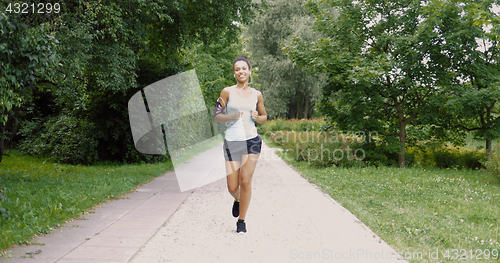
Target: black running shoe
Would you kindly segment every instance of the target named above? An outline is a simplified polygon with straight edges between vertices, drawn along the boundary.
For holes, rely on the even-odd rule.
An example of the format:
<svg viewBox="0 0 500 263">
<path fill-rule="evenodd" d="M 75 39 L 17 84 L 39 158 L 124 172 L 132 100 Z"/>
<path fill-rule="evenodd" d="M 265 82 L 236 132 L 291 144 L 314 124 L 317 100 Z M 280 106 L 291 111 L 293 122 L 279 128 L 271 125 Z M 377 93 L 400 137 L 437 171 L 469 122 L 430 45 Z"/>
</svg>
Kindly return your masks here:
<svg viewBox="0 0 500 263">
<path fill-rule="evenodd" d="M 239 201 L 234 201 L 233 207 L 232 209 L 232 213 L 233 217 L 238 217 L 239 215 Z"/>
<path fill-rule="evenodd" d="M 242 220 L 238 220 L 237 224 L 237 228 L 236 232 L 239 233 L 244 233 L 248 232 L 246 230 L 246 225 L 244 221 Z"/>
</svg>

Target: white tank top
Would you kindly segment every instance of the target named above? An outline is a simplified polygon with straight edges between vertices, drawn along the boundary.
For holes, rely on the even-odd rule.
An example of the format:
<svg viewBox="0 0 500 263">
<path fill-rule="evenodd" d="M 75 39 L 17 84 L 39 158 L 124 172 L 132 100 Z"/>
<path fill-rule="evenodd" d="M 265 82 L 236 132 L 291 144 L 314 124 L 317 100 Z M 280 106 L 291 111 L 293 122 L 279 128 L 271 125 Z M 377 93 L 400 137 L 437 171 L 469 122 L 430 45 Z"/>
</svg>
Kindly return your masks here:
<svg viewBox="0 0 500 263">
<path fill-rule="evenodd" d="M 227 114 L 230 115 L 234 114 L 239 111 L 243 112 L 242 116 L 240 119 L 227 122 L 227 128 L 225 137 L 227 141 L 245 141 L 254 138 L 258 135 L 256 126 L 254 121 L 251 116 L 251 110 L 257 110 L 257 104 L 258 100 L 257 96 L 257 92 L 254 88 L 250 88 L 252 94 L 247 98 L 243 97 L 241 91 L 235 86 L 229 88 L 229 97 L 227 105 Z"/>
</svg>

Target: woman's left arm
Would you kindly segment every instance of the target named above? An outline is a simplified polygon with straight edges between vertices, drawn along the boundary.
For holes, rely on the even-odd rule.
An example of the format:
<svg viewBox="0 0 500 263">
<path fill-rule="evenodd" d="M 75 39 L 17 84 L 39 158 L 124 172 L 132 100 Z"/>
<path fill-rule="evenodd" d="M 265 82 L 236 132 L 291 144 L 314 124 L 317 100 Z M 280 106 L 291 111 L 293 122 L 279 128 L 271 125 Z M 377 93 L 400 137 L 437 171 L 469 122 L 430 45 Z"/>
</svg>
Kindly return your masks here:
<svg viewBox="0 0 500 263">
<path fill-rule="evenodd" d="M 261 92 L 258 93 L 258 97 L 257 108 L 258 112 L 255 112 L 255 114 L 252 114 L 252 118 L 258 123 L 261 124 L 265 123 L 267 120 L 267 114 L 264 105 L 264 100 Z"/>
</svg>

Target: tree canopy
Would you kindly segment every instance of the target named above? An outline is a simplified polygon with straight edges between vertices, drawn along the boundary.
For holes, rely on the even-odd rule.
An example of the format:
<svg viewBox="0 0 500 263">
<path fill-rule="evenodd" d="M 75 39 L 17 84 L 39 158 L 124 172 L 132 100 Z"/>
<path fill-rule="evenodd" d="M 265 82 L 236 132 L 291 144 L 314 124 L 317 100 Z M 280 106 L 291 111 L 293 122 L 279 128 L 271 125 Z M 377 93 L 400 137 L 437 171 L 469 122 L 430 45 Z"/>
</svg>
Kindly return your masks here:
<svg viewBox="0 0 500 263">
<path fill-rule="evenodd" d="M 491 156 L 491 141 L 500 136 L 500 114 L 499 110 L 500 94 L 500 13 L 500 6 L 494 4 L 498 1 L 429 1 L 423 10 L 422 16 L 425 20 L 423 27 L 430 36 L 430 41 L 422 43 L 428 53 L 431 61 L 435 66 L 448 70 L 449 81 L 446 85 L 447 91 L 447 99 L 442 111 L 450 116 L 440 125 L 447 129 L 457 129 L 469 131 L 473 131 L 477 137 L 486 140 L 486 148 Z"/>
<path fill-rule="evenodd" d="M 318 36 L 312 30 L 314 19 L 307 12 L 304 6 L 305 1 L 291 1 L 277 0 L 267 2 L 244 34 L 249 37 L 248 48 L 252 55 L 253 66 L 258 69 L 258 76 L 256 80 L 266 99 L 266 108 L 271 119 L 278 116 L 289 118 L 310 118 L 314 112 L 314 107 L 320 96 L 320 90 L 325 81 L 321 74 L 308 72 L 307 68 L 302 68 L 293 63 L 287 55 L 282 52 L 282 46 L 289 37 L 293 35 L 304 40 L 312 40 Z"/>
<path fill-rule="evenodd" d="M 50 27 L 46 24 L 34 25 L 30 26 L 28 23 L 24 23 L 19 17 L 12 17 L 2 12 L 0 15 L 0 29 L 1 33 L 0 38 L 0 106 L 0 163 L 4 154 L 4 145 L 5 139 L 12 139 L 19 127 L 18 121 L 22 113 L 20 108 L 26 103 L 32 100 L 32 92 L 33 86 L 38 78 L 49 76 L 49 69 L 54 66 L 56 59 L 56 49 L 57 41 L 53 36 L 49 34 Z"/>
<path fill-rule="evenodd" d="M 322 112 L 332 120 L 340 129 L 358 131 L 375 131 L 384 136 L 387 141 L 398 139 L 399 156 L 398 167 L 405 167 L 405 151 L 408 125 L 432 124 L 427 121 L 439 119 L 441 115 L 442 105 L 451 99 L 450 88 L 456 87 L 458 68 L 451 65 L 462 65 L 467 62 L 468 56 L 445 56 L 446 52 L 453 53 L 460 43 L 460 38 L 448 38 L 445 46 L 436 41 L 436 31 L 444 30 L 448 31 L 459 30 L 454 23 L 437 23 L 433 20 L 448 21 L 461 13 L 469 11 L 461 1 L 345 1 L 332 1 L 309 1 L 307 6 L 317 19 L 315 29 L 324 36 L 318 40 L 310 42 L 296 38 L 287 45 L 285 49 L 297 63 L 328 74 L 328 83 L 324 89 L 321 105 Z M 432 9 L 435 4 L 456 6 L 456 8 L 443 13 Z M 478 10 L 485 10 L 493 3 L 485 1 L 483 5 L 477 5 Z M 464 77 L 459 86 L 466 89 L 468 79 Z M 474 24 L 477 19 L 472 15 L 468 25 Z M 476 30 L 473 26 L 470 30 L 462 34 Z M 480 69 L 473 70 L 479 73 Z"/>
<path fill-rule="evenodd" d="M 141 155 L 135 151 L 131 137 L 126 107 L 130 96 L 151 83 L 182 71 L 192 68 L 192 63 L 186 60 L 186 52 L 199 52 L 191 48 L 197 45 L 207 47 L 216 43 L 223 49 L 239 42 L 240 29 L 237 24 L 248 22 L 252 15 L 252 3 L 243 0 L 233 1 L 224 0 L 204 1 L 172 0 L 148 1 L 139 0 L 123 1 L 96 1 L 68 0 L 61 4 L 61 11 L 57 14 L 46 15 L 10 13 L 4 11 L 6 2 L 1 2 L 2 44 L 0 48 L 0 55 L 4 56 L 0 80 L 7 88 L 0 91 L 2 95 L 2 105 L 10 105 L 2 108 L 2 123 L 5 131 L 0 135 L 5 139 L 7 133 L 15 134 L 14 125 L 21 126 L 20 139 L 24 139 L 20 149 L 28 153 L 38 155 L 49 155 L 58 161 L 73 163 L 91 163 L 97 160 L 113 160 L 128 161 L 151 160 L 151 156 Z M 2 34 L 9 30 L 8 24 L 23 34 Z M 216 70 L 228 63 L 217 63 L 210 65 Z M 21 94 L 21 85 L 31 97 Z M 14 60 L 23 60 L 25 64 L 15 64 Z M 26 52 L 17 52 L 22 47 Z M 13 124 L 5 125 L 9 121 Z"/>
</svg>

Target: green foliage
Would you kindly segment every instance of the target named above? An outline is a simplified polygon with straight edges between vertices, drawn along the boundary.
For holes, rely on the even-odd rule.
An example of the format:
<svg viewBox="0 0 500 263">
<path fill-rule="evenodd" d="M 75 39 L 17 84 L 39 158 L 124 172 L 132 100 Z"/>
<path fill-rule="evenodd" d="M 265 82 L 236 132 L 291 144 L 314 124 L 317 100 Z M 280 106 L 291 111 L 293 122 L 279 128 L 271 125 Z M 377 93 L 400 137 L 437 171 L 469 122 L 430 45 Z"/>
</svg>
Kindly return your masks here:
<svg viewBox="0 0 500 263">
<path fill-rule="evenodd" d="M 43 23 L 33 26 L 29 26 L 29 22 L 23 21 L 19 14 L 11 14 L 4 12 L 7 1 L 0 1 L 0 45 L 0 160 L 1 163 L 5 147 L 15 135 L 19 126 L 22 115 L 22 105 L 28 101 L 32 101 L 33 86 L 37 78 L 50 76 L 50 68 L 54 66 L 56 62 L 56 58 L 55 54 L 57 41 L 51 33 L 49 24 Z"/>
<path fill-rule="evenodd" d="M 390 144 L 386 142 L 379 142 L 373 139 L 372 141 L 363 143 L 361 146 L 365 153 L 364 163 L 368 166 L 373 166 L 377 167 L 386 166 L 397 166 L 398 158 L 398 153 L 397 149 L 391 148 Z M 408 162 L 412 155 L 406 155 L 407 161 Z"/>
<path fill-rule="evenodd" d="M 382 142 L 376 134 L 364 133 L 344 133 L 331 130 L 327 123 L 322 119 L 308 120 L 284 120 L 279 118 L 265 123 L 259 132 L 272 143 L 284 149 L 285 153 L 281 157 L 292 158 L 297 161 L 305 161 L 310 164 L 322 167 L 327 167 L 333 165 L 348 167 L 355 166 L 371 166 L 380 167 L 397 166 L 399 147 L 388 139 Z M 449 147 L 442 143 L 429 141 L 425 144 L 417 141 L 414 146 L 408 147 L 405 155 L 408 166 L 434 168 L 478 169 L 482 167 L 481 163 L 486 157 L 484 150 L 479 150 L 462 147 Z"/>
<path fill-rule="evenodd" d="M 298 67 L 295 63 L 292 63 L 287 55 L 283 53 L 281 47 L 291 34 L 302 39 L 313 40 L 319 38 L 312 30 L 314 20 L 303 6 L 306 1 L 302 0 L 298 1 L 273 0 L 266 3 L 245 33 L 250 39 L 247 46 L 252 55 L 253 68 L 258 70 L 258 76 L 255 80 L 263 94 L 269 119 L 279 117 L 292 118 L 309 118 L 317 115 L 314 108 L 320 96 L 320 89 L 324 85 L 325 75 L 310 73 L 307 69 Z"/>
<path fill-rule="evenodd" d="M 44 158 L 40 159 L 22 155 L 15 152 L 9 157 L 4 160 L 0 174 L 8 188 L 4 193 L 11 201 L 10 203 L 0 202 L 1 206 L 5 207 L 10 213 L 9 219 L 0 221 L 0 251 L 13 245 L 24 242 L 33 236 L 44 233 L 48 233 L 54 228 L 80 215 L 99 204 L 128 193 L 137 186 L 147 182 L 153 178 L 161 175 L 173 168 L 170 163 L 145 164 L 137 165 L 102 164 L 93 166 L 69 165 L 58 164 Z"/>
<path fill-rule="evenodd" d="M 324 132 L 306 131 L 302 132 L 290 131 L 276 131 L 276 133 L 272 133 L 268 140 L 277 144 L 283 148 L 282 158 L 291 158 L 297 161 L 304 161 L 311 165 L 323 167 L 328 167 L 333 165 L 345 167 L 362 166 L 362 161 L 364 157 L 364 152 L 358 148 L 360 147 L 359 138 L 352 136 L 343 136 L 345 135 L 329 132 Z"/>
<path fill-rule="evenodd" d="M 429 35 L 428 41 L 422 41 L 423 46 L 427 51 L 432 59 L 430 63 L 434 66 L 448 69 L 450 73 L 446 78 L 441 78 L 441 85 L 446 88 L 447 98 L 444 104 L 444 109 L 438 115 L 442 117 L 439 124 L 446 129 L 460 129 L 474 132 L 478 138 L 490 141 L 500 136 L 500 113 L 499 109 L 500 95 L 500 21 L 498 11 L 494 12 L 493 3 L 498 7 L 498 1 L 481 0 L 483 1 L 429 1 L 422 11 L 423 22 L 421 27 L 422 31 Z"/>
<path fill-rule="evenodd" d="M 461 147 L 452 147 L 444 145 L 445 146 L 431 147 L 413 147 L 408 149 L 408 151 L 413 157 L 413 161 L 408 165 L 419 167 L 424 167 L 428 168 L 433 167 L 444 168 L 467 169 L 472 169 L 476 170 L 482 168 L 482 161 L 484 161 L 486 157 L 486 152 L 483 150 L 469 149 Z"/>
<path fill-rule="evenodd" d="M 259 126 L 259 133 L 263 134 L 267 134 L 278 131 L 295 131 L 299 132 L 312 131 L 321 131 L 325 130 L 327 123 L 323 118 L 307 119 L 309 120 L 303 119 L 290 119 L 286 120 L 282 118 L 276 118 L 276 119 L 268 121 L 262 125 Z"/>
<path fill-rule="evenodd" d="M 477 169 L 481 167 L 480 160 L 485 158 L 485 153 L 481 154 L 474 152 L 465 152 L 453 151 L 450 149 L 445 149 L 438 151 L 434 152 L 434 156 L 435 162 L 437 167 L 442 168 L 453 168 L 455 167 L 460 168 L 464 168 Z"/>
<path fill-rule="evenodd" d="M 430 114 L 439 110 L 430 106 L 430 100 L 436 92 L 435 86 L 436 82 L 437 68 L 430 70 L 426 62 L 426 53 L 420 47 L 424 33 L 419 30 L 419 14 L 422 8 L 419 1 L 409 1 L 386 1 L 382 3 L 367 1 L 309 1 L 308 7 L 317 19 L 316 29 L 324 36 L 318 41 L 305 41 L 296 37 L 284 48 L 296 63 L 307 66 L 316 71 L 325 73 L 329 76 L 328 83 L 323 90 L 324 96 L 320 105 L 321 112 L 331 119 L 340 129 L 353 131 L 362 130 L 375 131 L 384 136 L 397 136 L 400 141 L 400 153 L 398 165 L 404 167 L 404 149 L 406 141 L 406 126 L 417 120 L 423 115 Z"/>
<path fill-rule="evenodd" d="M 0 15 L 0 68 L 2 69 L 0 73 L 0 102 L 0 126 L 6 123 L 13 108 L 21 106 L 24 102 L 30 99 L 31 92 L 30 85 L 35 82 L 36 77 L 43 76 L 47 73 L 48 69 L 55 63 L 55 46 L 57 41 L 49 32 L 50 27 L 46 24 L 41 24 L 34 27 L 29 27 L 18 17 L 14 15 L 3 12 Z M 2 3 L 0 7 L 4 7 Z"/>
<path fill-rule="evenodd" d="M 405 130 L 407 126 L 433 125 L 434 132 L 433 136 L 460 141 L 459 136 L 465 136 L 458 129 L 475 130 L 478 136 L 487 140 L 493 139 L 500 135 L 500 121 L 498 108 L 499 90 L 499 39 L 500 21 L 491 8 L 493 1 L 471 1 L 385 1 L 381 3 L 372 1 L 313 1 L 308 2 L 307 6 L 317 19 L 315 29 L 323 36 L 318 41 L 308 41 L 295 37 L 285 45 L 285 50 L 290 54 L 292 61 L 318 72 L 325 72 L 328 76 L 328 83 L 323 90 L 323 97 L 319 106 L 321 113 L 330 118 L 342 130 L 365 130 L 376 131 L 383 136 L 398 136 L 400 143 L 399 167 L 403 167 L 407 135 Z"/>
<path fill-rule="evenodd" d="M 56 162 L 74 164 L 86 164 L 93 163 L 98 160 L 96 148 L 98 144 L 96 131 L 94 125 L 88 121 L 62 114 L 63 115 L 50 117 L 43 124 L 39 122 L 28 122 L 21 133 L 29 138 L 23 142 L 20 147 L 23 153 L 40 157 L 49 155 L 51 159 Z"/>
<path fill-rule="evenodd" d="M 232 63 L 235 58 L 243 54 L 251 57 L 249 53 L 242 51 L 246 39 L 239 37 L 238 41 L 232 43 L 227 39 L 221 36 L 222 41 L 207 44 L 203 43 L 194 43 L 182 50 L 182 55 L 181 62 L 186 65 L 188 69 L 195 69 L 202 91 L 206 106 L 212 110 L 223 88 L 234 85 L 235 82 Z M 253 70 L 252 77 L 256 75 L 256 70 Z"/>
<path fill-rule="evenodd" d="M 133 1 L 104 1 L 92 2 L 80 0 L 72 0 L 64 2 L 64 11 L 57 16 L 17 16 L 16 21 L 2 13 L 2 36 L 6 38 L 6 44 L 0 45 L 0 53 L 5 49 L 5 59 L 1 59 L 3 69 L 11 69 L 16 55 L 22 57 L 25 53 L 21 52 L 13 53 L 16 42 L 25 39 L 30 43 L 39 43 L 46 36 L 51 38 L 35 49 L 45 52 L 39 56 L 37 52 L 26 52 L 33 61 L 40 60 L 41 66 L 35 66 L 35 70 L 48 73 L 44 75 L 19 72 L 13 77 L 0 77 L 0 84 L 13 78 L 19 83 L 25 77 L 39 89 L 49 95 L 36 102 L 20 93 L 20 90 L 0 90 L 0 97 L 5 95 L 25 112 L 30 112 L 19 117 L 19 121 L 43 127 L 47 133 L 31 132 L 24 144 L 36 146 L 31 152 L 35 154 L 53 154 L 54 160 L 71 163 L 90 163 L 98 159 L 124 162 L 153 161 L 161 158 L 140 154 L 135 150 L 128 121 L 127 106 L 128 99 L 142 88 L 156 81 L 197 66 L 206 57 L 194 56 L 194 61 L 185 58 L 186 50 L 201 45 L 205 48 L 202 53 L 214 57 L 204 65 L 202 85 L 217 81 L 209 77 L 210 63 L 217 62 L 223 57 L 233 56 L 238 47 L 240 30 L 238 23 L 247 23 L 252 16 L 252 2 L 242 0 L 234 1 L 225 0 L 194 2 L 186 0 Z M 22 33 L 16 34 L 9 32 L 7 20 L 25 23 L 26 27 L 14 27 Z M 48 131 L 64 133 L 64 139 L 59 140 L 53 135 L 47 135 Z M 212 66 L 219 68 L 230 69 L 225 61 Z M 48 113 L 52 121 L 47 125 L 41 125 L 48 115 L 40 112 Z M 20 69 L 31 70 L 31 65 L 18 64 Z M 68 156 L 73 149 L 85 150 L 72 156 Z M 206 89 L 206 95 L 213 97 L 214 90 Z M 48 105 L 55 105 L 57 111 L 51 112 Z M 41 149 L 45 143 L 49 143 L 50 149 Z M 44 138 L 36 138 L 37 133 Z M 230 51 L 223 52 L 228 46 Z M 44 64 L 42 58 L 49 61 Z M 2 130 L 0 136 L 5 137 Z"/>
<path fill-rule="evenodd" d="M 304 150 L 306 153 L 310 152 L 314 155 L 316 152 L 321 153 L 322 150 L 332 153 L 339 148 L 346 154 L 348 145 L 354 151 L 358 149 L 363 151 L 364 157 L 362 161 L 364 165 L 383 166 L 390 166 L 397 165 L 398 156 L 397 151 L 399 149 L 386 142 L 381 142 L 376 134 L 364 133 L 362 132 L 357 134 L 349 133 L 344 133 L 340 131 L 335 131 L 324 118 L 318 118 L 309 120 L 301 119 L 302 120 L 292 119 L 287 120 L 280 118 L 268 121 L 259 127 L 259 133 L 270 139 L 274 143 L 290 151 L 295 150 L 296 153 Z M 341 163 L 334 161 L 332 156 L 328 162 L 326 156 L 323 162 L 320 158 L 314 162 L 321 166 L 324 166 Z M 316 134 L 323 138 L 322 140 L 313 140 L 314 136 L 306 134 L 300 136 L 301 132 L 317 132 Z M 307 145 L 295 145 L 297 139 L 289 139 L 291 134 L 291 138 L 304 138 L 308 141 Z M 342 159 L 344 162 L 349 161 L 344 166 L 360 165 L 353 156 L 351 163 L 349 159 Z M 325 135 L 328 141 L 335 142 L 332 144 L 324 144 Z M 303 157 L 296 155 L 296 160 L 305 160 Z M 289 133 L 285 136 L 282 135 L 283 132 L 297 132 L 297 133 Z M 340 151 L 337 157 L 340 159 Z M 359 157 L 361 156 L 361 152 L 359 152 Z"/>
<path fill-rule="evenodd" d="M 128 123 L 122 124 L 119 119 L 110 120 L 108 125 L 112 126 L 105 130 L 104 129 L 98 130 L 95 123 L 65 114 L 57 116 L 50 116 L 46 118 L 29 121 L 25 122 L 20 132 L 24 139 L 18 146 L 19 150 L 23 153 L 39 157 L 47 157 L 56 162 L 71 164 L 92 164 L 98 161 L 113 160 L 130 163 L 139 162 L 149 162 L 166 161 L 166 156 L 157 156 L 142 154 L 135 150 L 131 136 L 126 133 L 129 129 Z M 125 133 L 125 137 L 114 137 Z M 121 133 L 116 131 L 122 129 Z"/>
</svg>

